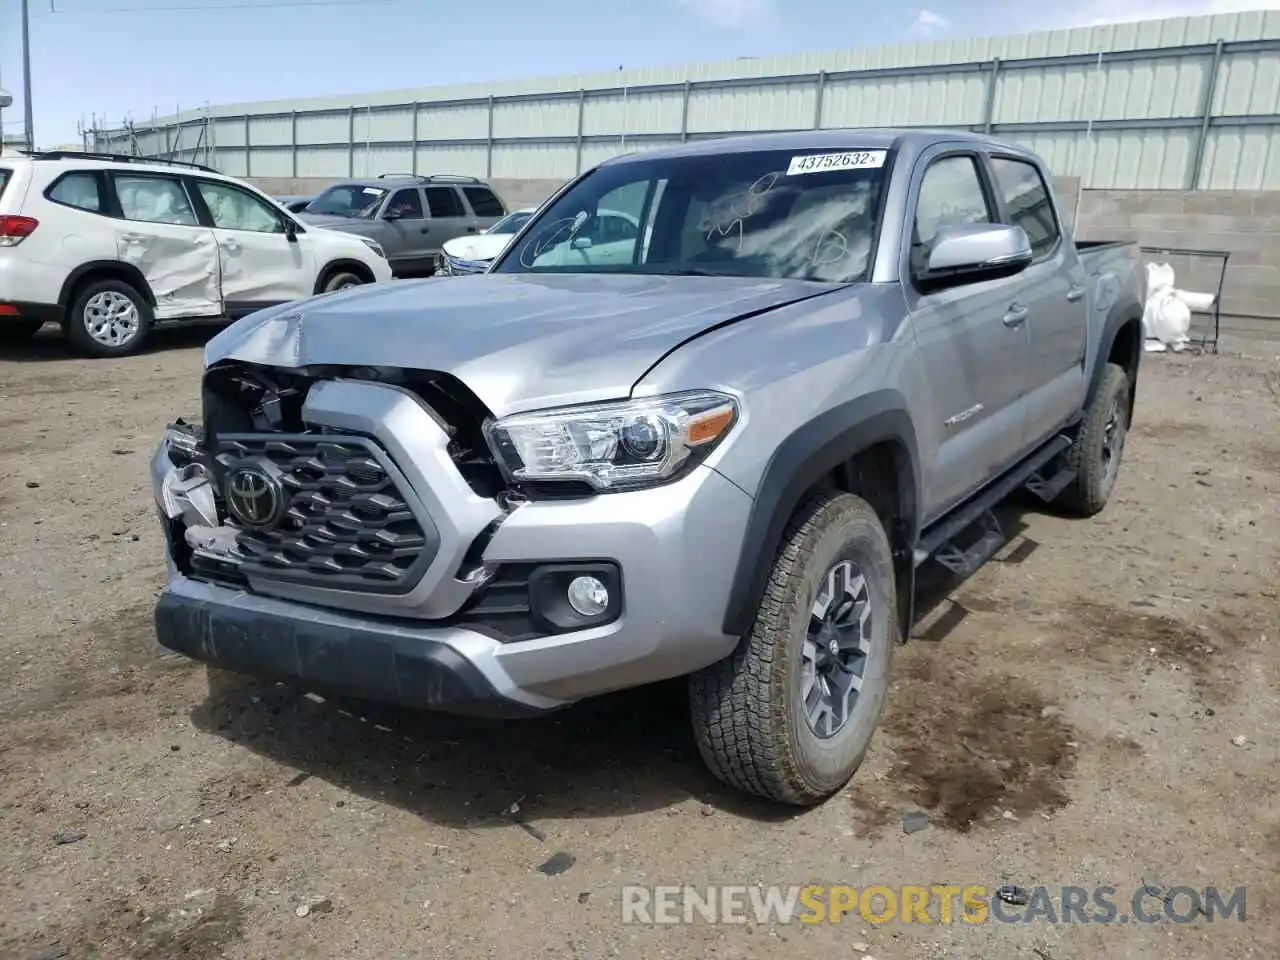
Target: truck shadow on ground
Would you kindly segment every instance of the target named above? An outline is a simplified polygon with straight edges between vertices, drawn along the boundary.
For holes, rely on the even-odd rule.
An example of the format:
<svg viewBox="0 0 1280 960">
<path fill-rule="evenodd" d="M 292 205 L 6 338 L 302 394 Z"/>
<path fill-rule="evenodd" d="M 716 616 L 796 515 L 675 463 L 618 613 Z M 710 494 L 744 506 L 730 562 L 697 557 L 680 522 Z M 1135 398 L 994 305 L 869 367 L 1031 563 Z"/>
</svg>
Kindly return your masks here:
<svg viewBox="0 0 1280 960">
<path fill-rule="evenodd" d="M 716 781 L 704 767 L 691 734 L 684 682 L 674 681 L 589 700 L 544 718 L 503 722 L 410 711 L 379 704 L 325 699 L 286 685 L 247 680 L 216 686 L 192 714 L 192 722 L 202 730 L 242 746 L 263 757 L 300 771 L 294 784 L 314 776 L 372 800 L 392 803 L 428 820 L 456 828 L 511 827 L 507 811 L 516 801 L 529 819 L 609 817 L 673 807 L 691 801 L 732 814 L 761 821 L 784 821 L 801 811 L 746 797 Z M 924 577 L 916 622 L 944 604 L 961 581 L 954 577 Z M 1037 505 L 1013 501 L 998 512 L 1010 542 L 1009 555 L 1026 554 L 1023 516 Z M 938 643 L 960 620 L 946 612 L 919 638 Z"/>
<path fill-rule="evenodd" d="M 748 818 L 770 821 L 792 817 L 797 811 L 744 797 L 717 782 L 702 764 L 690 730 L 684 683 L 675 681 L 588 700 L 552 715 L 527 720 L 497 721 L 418 712 L 356 701 L 323 699 L 288 686 L 250 681 L 212 692 L 191 714 L 195 727 L 245 747 L 266 758 L 301 771 L 292 784 L 313 776 L 377 802 L 388 802 L 432 822 L 460 829 L 511 828 L 510 806 L 516 802 L 527 819 L 591 819 L 654 811 L 693 801 Z"/>
<path fill-rule="evenodd" d="M 32 339 L 24 343 L 16 344 L 0 341 L 0 360 L 23 363 L 76 361 L 85 362 L 86 358 L 75 353 L 56 325 L 46 324 L 45 328 Z M 158 328 L 151 332 L 138 355 L 143 356 L 175 349 L 201 348 L 215 335 L 228 325 L 227 321 L 202 321 Z M 93 362 L 111 362 L 104 359 Z"/>
</svg>

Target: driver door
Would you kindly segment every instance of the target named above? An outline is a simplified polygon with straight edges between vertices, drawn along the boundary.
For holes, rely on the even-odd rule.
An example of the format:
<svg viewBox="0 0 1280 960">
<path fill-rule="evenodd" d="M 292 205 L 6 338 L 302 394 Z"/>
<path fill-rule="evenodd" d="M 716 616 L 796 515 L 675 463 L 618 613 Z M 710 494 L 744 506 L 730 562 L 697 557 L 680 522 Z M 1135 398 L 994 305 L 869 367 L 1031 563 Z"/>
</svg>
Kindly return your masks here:
<svg viewBox="0 0 1280 960">
<path fill-rule="evenodd" d="M 1015 309 L 1021 281 L 1016 277 L 959 284 L 925 293 L 913 283 L 924 267 L 932 241 L 943 227 L 959 224 L 999 222 L 999 216 L 976 154 L 943 148 L 925 156 L 915 174 L 914 197 L 907 225 L 912 242 L 906 257 L 903 285 L 929 390 L 928 414 L 919 425 L 922 453 L 933 460 L 925 495 L 926 522 L 940 515 L 1008 468 L 1023 450 L 1027 426 L 1025 391 L 1030 345 L 1027 324 Z"/>
</svg>

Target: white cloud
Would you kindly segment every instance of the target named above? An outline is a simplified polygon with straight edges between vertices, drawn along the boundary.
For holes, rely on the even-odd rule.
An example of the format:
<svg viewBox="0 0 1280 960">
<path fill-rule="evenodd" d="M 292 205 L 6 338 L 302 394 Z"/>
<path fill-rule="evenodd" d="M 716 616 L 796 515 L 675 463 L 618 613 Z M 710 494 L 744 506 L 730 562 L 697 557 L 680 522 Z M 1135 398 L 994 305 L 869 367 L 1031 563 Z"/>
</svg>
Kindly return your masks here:
<svg viewBox="0 0 1280 960">
<path fill-rule="evenodd" d="M 950 26 L 951 22 L 949 19 L 928 9 L 921 9 L 918 14 L 915 23 L 916 26 L 924 29 L 942 29 Z"/>
<path fill-rule="evenodd" d="M 940 33 L 949 29 L 952 25 L 951 19 L 926 8 L 921 8 L 914 20 L 908 32 L 911 37 L 921 39 L 934 38 Z"/>
<path fill-rule="evenodd" d="M 1043 13 L 1034 15 L 1024 29 L 1043 30 L 1082 26 L 1099 26 L 1113 23 L 1270 10 L 1280 10 L 1280 0 L 1129 0 L 1121 5 L 1111 0 L 1087 0 L 1075 5 L 1053 5 Z"/>
<path fill-rule="evenodd" d="M 771 18 L 773 11 L 771 0 L 680 0 L 680 4 L 708 23 L 713 26 L 730 29 L 740 29 L 765 23 Z"/>
</svg>

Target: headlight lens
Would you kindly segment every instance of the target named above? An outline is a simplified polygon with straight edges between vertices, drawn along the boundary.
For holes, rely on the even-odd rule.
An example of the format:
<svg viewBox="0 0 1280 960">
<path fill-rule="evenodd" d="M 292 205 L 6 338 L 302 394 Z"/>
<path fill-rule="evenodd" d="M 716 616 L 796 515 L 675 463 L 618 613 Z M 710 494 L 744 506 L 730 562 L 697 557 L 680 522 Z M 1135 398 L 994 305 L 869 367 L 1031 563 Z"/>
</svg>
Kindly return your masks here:
<svg viewBox="0 0 1280 960">
<path fill-rule="evenodd" d="M 387 259 L 384 251 L 380 244 L 370 238 L 360 237 L 363 243 L 367 246 L 378 256 L 383 259 Z"/>
<path fill-rule="evenodd" d="M 716 391 L 694 391 L 649 398 L 560 408 L 517 415 L 489 422 L 486 429 L 490 447 L 511 478 L 517 481 L 581 481 L 603 493 L 657 485 L 675 478 L 702 460 L 727 436 L 740 416 L 736 398 Z"/>
</svg>

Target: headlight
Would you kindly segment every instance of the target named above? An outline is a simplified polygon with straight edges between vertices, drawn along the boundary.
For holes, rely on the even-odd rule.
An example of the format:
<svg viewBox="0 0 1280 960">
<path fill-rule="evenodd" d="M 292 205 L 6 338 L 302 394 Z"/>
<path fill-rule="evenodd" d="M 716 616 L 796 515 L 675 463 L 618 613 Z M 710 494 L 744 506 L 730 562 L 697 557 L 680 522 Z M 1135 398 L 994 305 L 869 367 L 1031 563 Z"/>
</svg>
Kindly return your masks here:
<svg viewBox="0 0 1280 960">
<path fill-rule="evenodd" d="M 649 398 L 551 409 L 490 421 L 485 428 L 490 447 L 510 478 L 516 481 L 584 481 L 601 493 L 659 485 L 677 477 L 701 461 L 727 436 L 739 417 L 738 403 L 732 396 L 712 391 L 696 391 Z"/>
<path fill-rule="evenodd" d="M 361 236 L 359 239 L 375 253 L 379 257 L 386 260 L 386 256 L 384 251 L 380 244 L 369 238 Z"/>
</svg>

